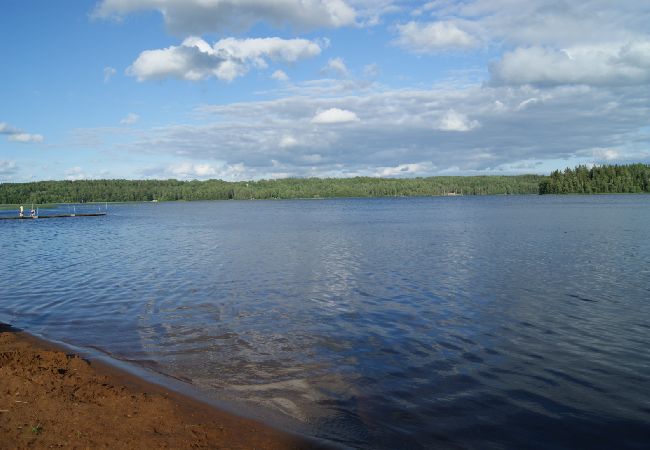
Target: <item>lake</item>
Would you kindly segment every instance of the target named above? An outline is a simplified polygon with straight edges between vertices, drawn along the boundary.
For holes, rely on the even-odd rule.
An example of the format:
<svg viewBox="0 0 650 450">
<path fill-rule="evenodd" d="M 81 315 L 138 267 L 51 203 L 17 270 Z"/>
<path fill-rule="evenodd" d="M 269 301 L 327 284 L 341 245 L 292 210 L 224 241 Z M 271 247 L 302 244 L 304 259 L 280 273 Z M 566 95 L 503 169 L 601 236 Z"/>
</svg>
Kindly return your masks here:
<svg viewBox="0 0 650 450">
<path fill-rule="evenodd" d="M 46 337 L 101 352 L 186 381 L 208 398 L 238 403 L 295 430 L 354 448 L 380 449 L 457 448 L 643 448 L 650 441 L 650 195 L 607 196 L 506 196 L 171 203 L 109 205 L 107 217 L 14 221 L 0 221 L 0 320 Z"/>
</svg>

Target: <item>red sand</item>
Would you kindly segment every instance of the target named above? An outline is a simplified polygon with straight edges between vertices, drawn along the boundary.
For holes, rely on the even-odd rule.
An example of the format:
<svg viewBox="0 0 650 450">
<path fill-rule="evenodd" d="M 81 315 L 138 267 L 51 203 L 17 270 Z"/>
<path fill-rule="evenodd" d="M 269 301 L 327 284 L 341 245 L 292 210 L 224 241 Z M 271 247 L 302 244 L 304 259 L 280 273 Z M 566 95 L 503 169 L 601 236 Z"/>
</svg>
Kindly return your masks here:
<svg viewBox="0 0 650 450">
<path fill-rule="evenodd" d="M 291 449 L 314 448 L 315 444 L 277 430 L 253 420 L 232 415 L 116 370 L 80 358 L 0 323 L 0 448 L 121 448 L 144 449 L 162 448 Z"/>
</svg>

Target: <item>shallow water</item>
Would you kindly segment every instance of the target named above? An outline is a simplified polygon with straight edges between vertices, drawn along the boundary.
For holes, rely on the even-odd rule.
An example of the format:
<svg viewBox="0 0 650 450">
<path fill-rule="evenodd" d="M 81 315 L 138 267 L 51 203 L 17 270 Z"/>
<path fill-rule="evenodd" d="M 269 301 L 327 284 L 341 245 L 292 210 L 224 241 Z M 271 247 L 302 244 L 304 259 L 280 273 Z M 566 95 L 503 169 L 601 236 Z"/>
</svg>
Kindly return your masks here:
<svg viewBox="0 0 650 450">
<path fill-rule="evenodd" d="M 650 196 L 462 197 L 177 203 L 110 205 L 107 217 L 0 222 L 0 319 L 44 336 L 84 347 L 91 347 L 188 381 L 212 398 L 242 401 L 287 419 L 296 429 L 356 448 L 644 448 L 650 438 Z"/>
</svg>

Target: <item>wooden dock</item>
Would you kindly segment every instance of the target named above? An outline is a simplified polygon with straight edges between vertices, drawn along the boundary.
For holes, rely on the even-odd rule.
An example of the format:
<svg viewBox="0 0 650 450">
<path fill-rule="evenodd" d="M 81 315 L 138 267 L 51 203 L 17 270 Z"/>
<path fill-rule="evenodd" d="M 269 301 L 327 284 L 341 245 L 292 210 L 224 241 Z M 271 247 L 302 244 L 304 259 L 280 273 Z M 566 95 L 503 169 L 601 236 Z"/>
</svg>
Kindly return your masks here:
<svg viewBox="0 0 650 450">
<path fill-rule="evenodd" d="M 0 217 L 0 220 L 31 220 L 42 219 L 59 218 L 82 217 L 106 216 L 108 213 L 103 212 L 96 213 L 89 213 L 67 214 L 38 215 L 37 216 L 25 215 L 21 217 L 20 216 L 4 217 Z"/>
</svg>

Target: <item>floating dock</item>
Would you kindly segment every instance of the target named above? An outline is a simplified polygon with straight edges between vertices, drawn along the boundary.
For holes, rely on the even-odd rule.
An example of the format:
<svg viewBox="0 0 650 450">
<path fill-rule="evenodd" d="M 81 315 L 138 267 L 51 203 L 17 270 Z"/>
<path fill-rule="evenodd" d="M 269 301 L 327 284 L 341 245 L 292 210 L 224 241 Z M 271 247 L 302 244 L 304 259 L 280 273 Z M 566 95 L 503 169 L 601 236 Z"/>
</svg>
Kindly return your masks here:
<svg viewBox="0 0 650 450">
<path fill-rule="evenodd" d="M 81 217 L 106 216 L 107 213 L 103 212 L 96 213 L 89 213 L 67 214 L 39 215 L 35 216 L 27 215 L 20 217 L 21 216 L 4 217 L 0 217 L 0 220 L 30 220 L 43 219 L 58 218 Z"/>
</svg>

